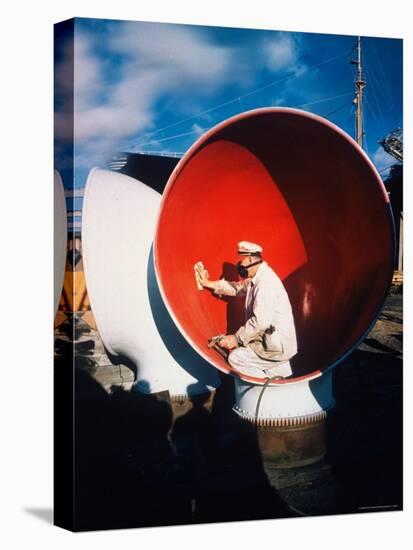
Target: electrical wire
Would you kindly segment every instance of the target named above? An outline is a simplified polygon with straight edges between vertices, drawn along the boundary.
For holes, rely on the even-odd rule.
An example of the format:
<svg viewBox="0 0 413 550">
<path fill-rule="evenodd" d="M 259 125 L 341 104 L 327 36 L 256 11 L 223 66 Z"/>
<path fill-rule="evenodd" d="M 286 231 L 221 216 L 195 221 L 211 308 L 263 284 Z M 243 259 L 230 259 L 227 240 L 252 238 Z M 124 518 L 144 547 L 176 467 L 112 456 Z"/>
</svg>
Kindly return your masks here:
<svg viewBox="0 0 413 550">
<path fill-rule="evenodd" d="M 374 120 L 375 120 L 376 122 L 377 118 L 368 100 L 366 96 L 364 98 L 367 106 L 368 106 L 369 109 L 371 113 Z"/>
<path fill-rule="evenodd" d="M 142 148 L 148 145 L 158 143 L 175 139 L 181 137 L 187 136 L 193 134 L 199 133 L 199 130 L 191 130 L 193 131 L 186 132 L 163 138 L 149 141 L 144 143 L 139 146 Z M 298 105 L 294 105 L 293 108 L 297 108 L 312 105 L 318 104 L 344 97 L 351 95 L 353 95 L 353 91 L 348 93 L 332 96 L 314 101 Z M 333 112 L 333 113 L 348 105 L 347 101 L 346 104 Z M 210 126 L 204 129 L 205 131 L 210 129 Z M 241 98 L 237 98 L 240 100 L 241 102 Z"/>
<path fill-rule="evenodd" d="M 382 75 L 385 89 L 388 95 L 390 101 L 393 106 L 393 98 L 391 92 L 391 91 L 385 72 L 381 63 L 380 56 L 378 55 L 373 40 L 369 43 L 371 44 L 371 48 L 377 60 L 377 64 Z"/>
<path fill-rule="evenodd" d="M 383 116 L 383 111 L 381 107 L 380 103 L 378 99 L 378 94 L 376 94 L 374 82 L 375 80 L 377 83 L 377 79 L 373 75 L 373 71 L 368 68 L 367 67 L 367 60 L 365 63 L 365 69 L 367 77 L 368 82 L 369 80 L 369 85 L 367 89 L 369 94 L 371 92 L 372 95 L 376 104 L 377 109 L 380 113 L 380 116 Z"/>
<path fill-rule="evenodd" d="M 294 108 L 297 108 L 306 106 L 313 105 L 325 102 L 330 101 L 351 95 L 355 92 L 347 92 L 349 93 L 342 94 L 321 99 L 310 102 L 304 103 L 299 105 L 295 105 Z"/>
<path fill-rule="evenodd" d="M 327 118 L 338 112 L 342 110 L 349 105 L 351 106 L 353 105 L 352 100 L 351 102 L 347 102 L 340 107 L 322 116 L 325 118 Z"/>
<path fill-rule="evenodd" d="M 176 126 L 193 119 L 197 118 L 226 106 L 264 90 L 291 79 L 300 77 L 304 74 L 329 63 L 341 57 L 347 56 L 348 52 L 346 51 L 332 57 L 319 63 L 297 72 L 292 73 L 265 85 L 255 89 L 247 93 L 222 103 L 216 106 L 200 112 L 168 125 L 148 133 L 141 138 L 150 137 L 165 130 Z M 138 146 L 142 146 L 139 143 Z"/>
<path fill-rule="evenodd" d="M 177 134 L 176 135 L 163 138 L 150 141 L 147 142 L 140 145 L 140 147 L 145 147 L 148 145 L 162 142 L 175 139 L 181 137 L 187 136 L 195 133 L 199 133 L 199 130 L 193 130 L 188 132 Z M 210 128 L 205 128 L 206 131 Z"/>
</svg>

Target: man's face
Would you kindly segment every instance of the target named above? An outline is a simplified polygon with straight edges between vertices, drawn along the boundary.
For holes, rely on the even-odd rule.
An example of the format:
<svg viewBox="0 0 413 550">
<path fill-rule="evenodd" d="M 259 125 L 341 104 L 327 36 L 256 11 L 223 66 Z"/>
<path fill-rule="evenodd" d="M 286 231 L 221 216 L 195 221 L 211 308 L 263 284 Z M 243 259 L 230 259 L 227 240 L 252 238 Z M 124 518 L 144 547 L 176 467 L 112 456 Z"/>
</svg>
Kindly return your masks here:
<svg viewBox="0 0 413 550">
<path fill-rule="evenodd" d="M 239 256 L 238 267 L 238 271 L 240 275 L 244 278 L 249 277 L 254 275 L 258 269 L 261 258 L 254 256 Z M 252 264 L 254 264 L 250 270 L 249 267 Z"/>
<path fill-rule="evenodd" d="M 238 264 L 244 266 L 244 267 L 248 267 L 250 264 L 255 263 L 260 260 L 260 258 L 256 256 L 246 256 L 240 255 L 239 258 Z"/>
<path fill-rule="evenodd" d="M 253 260 L 251 256 L 240 256 L 239 265 L 246 267 L 248 267 L 248 265 L 252 263 Z"/>
</svg>

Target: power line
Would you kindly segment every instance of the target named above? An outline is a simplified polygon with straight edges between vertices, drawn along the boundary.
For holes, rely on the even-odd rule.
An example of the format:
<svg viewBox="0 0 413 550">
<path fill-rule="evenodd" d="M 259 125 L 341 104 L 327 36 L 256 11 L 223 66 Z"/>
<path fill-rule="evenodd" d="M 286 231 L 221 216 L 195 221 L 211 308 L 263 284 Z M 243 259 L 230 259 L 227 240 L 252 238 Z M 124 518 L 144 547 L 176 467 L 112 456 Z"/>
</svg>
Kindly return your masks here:
<svg viewBox="0 0 413 550">
<path fill-rule="evenodd" d="M 348 51 L 346 51 L 300 71 L 289 74 L 268 84 L 255 89 L 247 93 L 222 103 L 216 106 L 200 112 L 168 125 L 148 133 L 141 137 L 143 138 L 147 137 L 151 137 L 156 134 L 165 130 L 176 126 L 193 119 L 210 113 L 222 107 L 226 106 L 264 90 L 293 78 L 297 78 L 308 72 L 327 64 L 337 59 L 348 55 Z"/>
<path fill-rule="evenodd" d="M 149 141 L 139 145 L 141 148 L 151 144 L 158 143 L 175 139 L 180 137 L 184 137 L 192 134 L 199 133 L 199 130 L 192 130 L 188 132 L 181 133 L 163 138 Z M 325 102 L 348 96 L 353 94 L 353 92 L 350 93 L 340 94 L 339 95 L 331 96 L 302 104 L 293 106 L 292 108 L 297 108 L 309 105 L 319 104 Z M 205 131 L 210 129 L 212 127 L 203 128 Z M 347 101 L 346 104 L 342 107 L 340 109 L 348 105 Z M 242 98 L 237 98 L 240 100 Z"/>
<path fill-rule="evenodd" d="M 302 107 L 306 106 L 313 105 L 325 102 L 330 101 L 351 95 L 353 95 L 353 91 L 348 93 L 342 94 L 322 99 L 310 102 L 304 103 L 303 104 L 294 106 L 294 108 Z M 347 102 L 346 105 L 348 104 Z"/>
<path fill-rule="evenodd" d="M 375 89 L 374 80 L 377 84 L 377 79 L 374 75 L 374 73 L 372 69 L 372 66 L 368 67 L 368 60 L 365 61 L 365 69 L 367 77 L 367 79 L 369 82 L 368 92 L 370 95 L 370 91 L 371 91 L 378 110 L 379 111 L 381 116 L 383 116 L 383 112 L 378 98 L 378 93 L 377 95 Z M 365 58 L 366 59 L 366 55 Z"/>
<path fill-rule="evenodd" d="M 375 114 L 366 97 L 364 98 L 368 107 L 369 108 L 374 120 L 376 121 L 377 120 L 377 116 L 376 118 Z"/>
<path fill-rule="evenodd" d="M 340 107 L 322 116 L 325 118 L 327 118 L 338 112 L 342 110 L 349 105 L 353 106 L 353 102 L 351 101 L 352 102 L 347 102 Z M 351 116 L 353 115 L 352 110 L 351 108 Z"/>
<path fill-rule="evenodd" d="M 393 104 L 393 98 L 391 93 L 390 86 L 389 86 L 385 72 L 381 63 L 380 57 L 378 54 L 373 41 L 370 42 L 371 47 L 371 51 L 372 51 L 374 56 L 377 61 L 377 65 L 379 69 L 378 73 L 379 72 L 381 72 L 384 88 L 388 96 L 390 103 Z"/>
<path fill-rule="evenodd" d="M 181 137 L 187 136 L 192 134 L 199 133 L 199 130 L 192 130 L 192 131 L 181 133 L 163 138 L 154 140 L 151 140 L 140 145 L 140 147 L 145 147 L 148 145 L 161 142 L 175 139 Z M 348 96 L 353 94 L 353 92 L 347 93 L 328 97 L 298 105 L 293 106 L 292 108 L 297 108 L 309 105 L 319 104 L 325 102 Z M 338 109 L 334 110 L 330 115 L 345 107 L 350 103 L 346 102 L 345 104 Z M 210 129 L 212 127 L 203 128 L 205 131 Z"/>
<path fill-rule="evenodd" d="M 145 143 L 140 145 L 140 147 L 145 147 L 150 144 L 158 143 L 178 138 L 178 137 L 182 137 L 196 133 L 199 133 L 199 130 L 193 130 L 188 132 L 177 134 L 176 135 L 163 138 L 149 141 Z M 205 128 L 206 131 L 210 128 Z"/>
<path fill-rule="evenodd" d="M 348 51 L 340 54 L 309 67 L 298 72 L 295 72 L 280 79 L 259 88 L 241 96 L 243 98 L 247 97 L 281 82 L 289 80 L 291 78 L 295 78 L 300 76 L 306 73 L 341 57 L 348 55 Z"/>
</svg>

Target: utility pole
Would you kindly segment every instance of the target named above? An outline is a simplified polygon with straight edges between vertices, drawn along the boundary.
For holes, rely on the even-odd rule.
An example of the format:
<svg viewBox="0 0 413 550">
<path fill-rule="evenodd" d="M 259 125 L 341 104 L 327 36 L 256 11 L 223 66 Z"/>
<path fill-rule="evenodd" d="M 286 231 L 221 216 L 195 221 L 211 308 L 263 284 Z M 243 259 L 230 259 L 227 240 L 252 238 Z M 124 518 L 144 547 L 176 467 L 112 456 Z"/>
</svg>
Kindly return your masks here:
<svg viewBox="0 0 413 550">
<path fill-rule="evenodd" d="M 357 38 L 357 60 L 352 60 L 351 63 L 357 65 L 357 74 L 355 83 L 356 89 L 356 95 L 354 101 L 356 105 L 356 111 L 355 138 L 358 144 L 362 147 L 363 139 L 363 90 L 367 84 L 363 79 L 361 59 L 361 38 L 359 35 Z"/>
</svg>

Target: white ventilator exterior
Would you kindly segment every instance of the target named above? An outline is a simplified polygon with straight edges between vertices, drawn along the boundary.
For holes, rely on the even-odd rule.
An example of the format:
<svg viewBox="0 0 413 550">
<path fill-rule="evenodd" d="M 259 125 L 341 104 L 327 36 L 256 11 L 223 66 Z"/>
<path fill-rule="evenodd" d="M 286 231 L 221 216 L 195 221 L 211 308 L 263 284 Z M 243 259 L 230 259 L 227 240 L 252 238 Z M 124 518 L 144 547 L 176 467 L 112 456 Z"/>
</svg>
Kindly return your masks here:
<svg viewBox="0 0 413 550">
<path fill-rule="evenodd" d="M 82 220 L 82 246 L 85 276 L 89 298 L 100 335 L 107 350 L 118 362 L 131 362 L 137 374 L 137 384 L 135 388 L 144 393 L 152 393 L 168 390 L 172 397 L 184 397 L 212 390 L 220 385 L 218 372 L 195 352 L 178 331 L 167 310 L 161 297 L 155 275 L 152 252 L 152 244 L 160 203 L 161 195 L 138 180 L 115 172 L 94 168 L 89 174 L 85 190 Z"/>
<path fill-rule="evenodd" d="M 299 380 L 285 384 L 263 386 L 249 383 L 237 378 L 235 380 L 235 403 L 233 410 L 242 417 L 251 421 L 255 421 L 258 401 L 262 391 L 257 420 L 258 424 L 280 426 L 301 425 L 321 420 L 326 416 L 326 412 L 335 406 L 335 402 L 332 392 L 332 368 L 320 375 L 311 379 Z"/>
<path fill-rule="evenodd" d="M 58 309 L 63 286 L 65 271 L 67 252 L 67 213 L 65 195 L 62 179 L 58 171 L 54 170 L 54 175 L 54 317 Z"/>
</svg>

